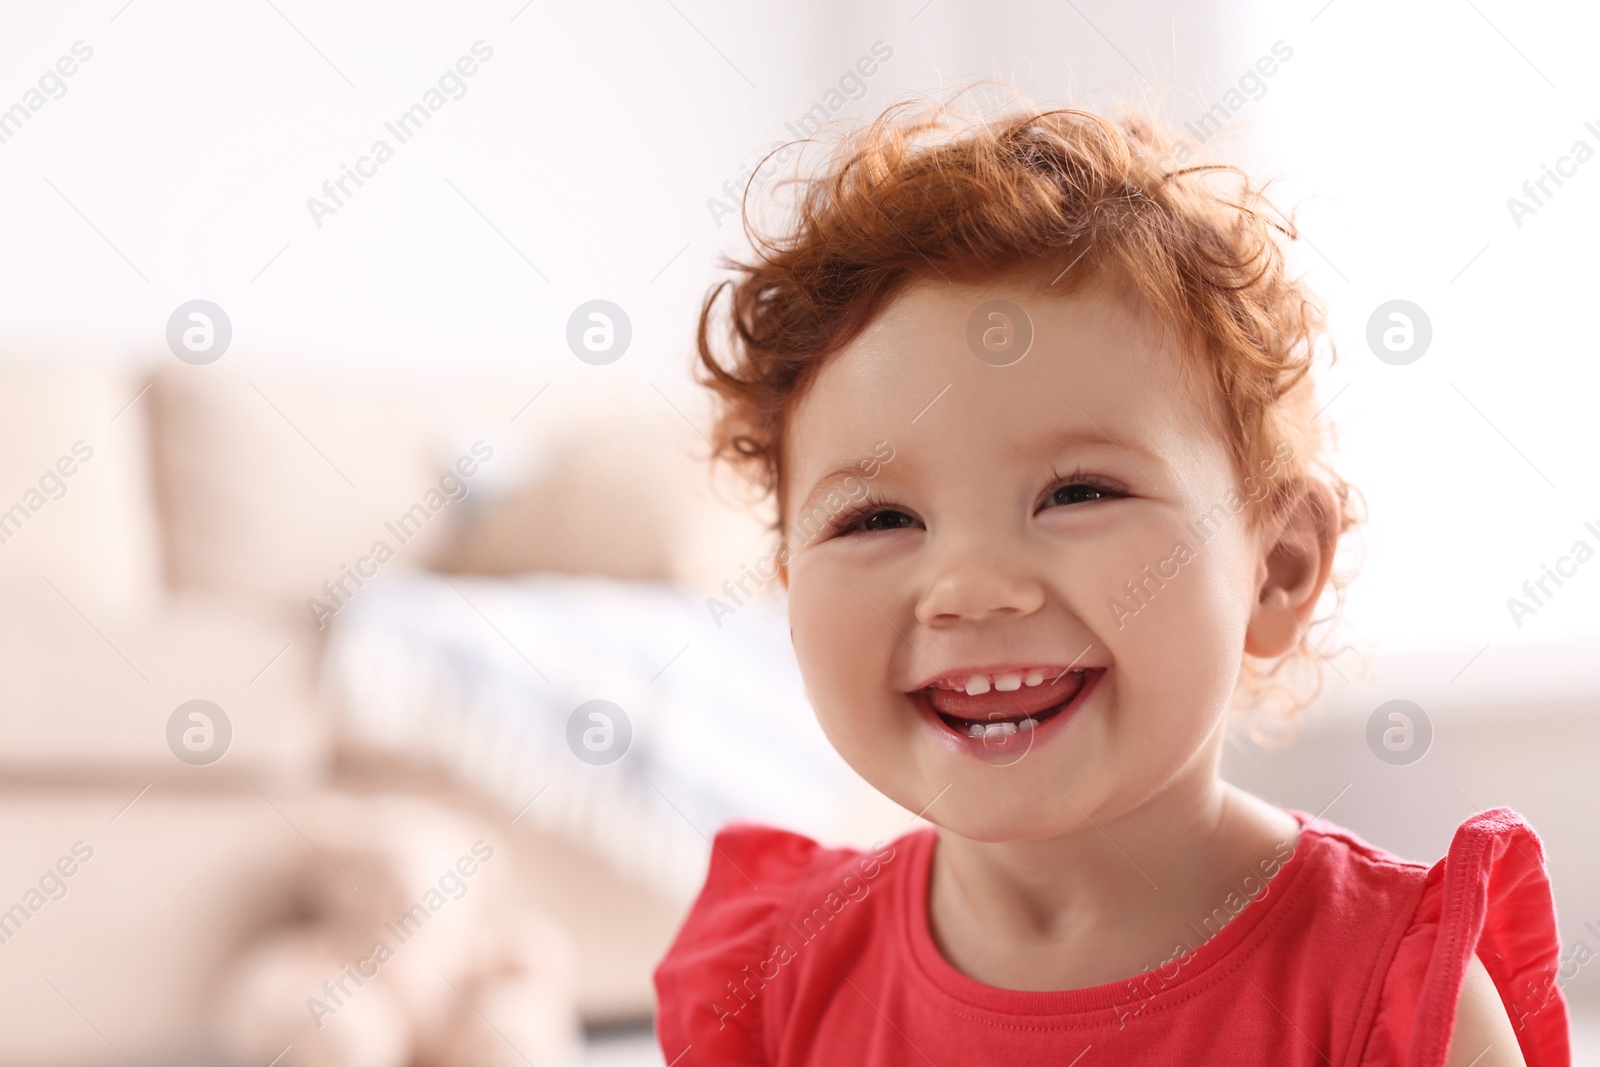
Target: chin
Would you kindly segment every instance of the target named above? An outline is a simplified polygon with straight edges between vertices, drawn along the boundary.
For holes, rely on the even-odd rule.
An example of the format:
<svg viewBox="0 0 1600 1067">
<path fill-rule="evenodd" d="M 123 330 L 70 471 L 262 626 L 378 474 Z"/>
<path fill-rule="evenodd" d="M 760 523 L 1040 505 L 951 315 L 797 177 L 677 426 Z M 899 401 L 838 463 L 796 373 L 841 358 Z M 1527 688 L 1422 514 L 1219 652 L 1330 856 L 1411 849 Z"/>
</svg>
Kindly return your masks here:
<svg viewBox="0 0 1600 1067">
<path fill-rule="evenodd" d="M 929 811 L 927 818 L 942 830 L 969 841 L 990 844 L 1038 840 L 1058 836 L 1071 830 L 1072 826 L 1059 820 L 1059 811 L 1042 812 L 1038 803 L 1021 802 L 997 804 L 983 804 L 977 807 L 961 806 L 961 810 Z M 945 799 L 949 799 L 956 792 L 953 788 Z"/>
</svg>

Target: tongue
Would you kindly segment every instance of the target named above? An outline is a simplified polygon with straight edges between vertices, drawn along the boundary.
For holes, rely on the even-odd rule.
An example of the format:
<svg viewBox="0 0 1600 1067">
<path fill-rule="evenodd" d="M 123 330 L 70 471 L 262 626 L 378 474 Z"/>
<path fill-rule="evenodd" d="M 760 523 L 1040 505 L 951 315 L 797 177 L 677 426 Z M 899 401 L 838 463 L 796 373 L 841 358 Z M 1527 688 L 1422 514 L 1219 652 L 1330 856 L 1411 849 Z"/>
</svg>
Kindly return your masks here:
<svg viewBox="0 0 1600 1067">
<path fill-rule="evenodd" d="M 930 700 L 936 712 L 956 718 L 980 722 L 1024 718 L 1066 702 L 1074 697 L 1083 684 L 1084 674 L 1069 670 L 1053 681 L 1048 680 L 1038 685 L 1005 692 L 994 690 L 978 695 L 936 688 L 930 689 Z"/>
</svg>

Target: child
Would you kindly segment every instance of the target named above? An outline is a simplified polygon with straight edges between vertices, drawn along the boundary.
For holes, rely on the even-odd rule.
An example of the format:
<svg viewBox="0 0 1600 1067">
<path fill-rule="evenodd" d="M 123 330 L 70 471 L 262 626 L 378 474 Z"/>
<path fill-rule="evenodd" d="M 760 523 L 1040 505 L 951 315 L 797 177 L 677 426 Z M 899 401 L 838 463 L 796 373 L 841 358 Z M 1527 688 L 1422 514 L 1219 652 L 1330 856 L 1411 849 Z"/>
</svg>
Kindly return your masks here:
<svg viewBox="0 0 1600 1067">
<path fill-rule="evenodd" d="M 1398 859 L 1320 817 L 1277 809 L 1222 782 L 1217 771 L 1230 703 L 1264 706 L 1274 666 L 1308 661 L 1307 631 L 1350 518 L 1346 486 L 1326 465 L 1309 370 L 1324 324 L 1312 296 L 1290 276 L 1260 193 L 1232 169 L 1175 166 L 1165 139 L 1141 118 L 1116 124 L 1081 110 L 1034 111 L 957 128 L 944 108 L 908 113 L 901 104 L 846 141 L 824 173 L 804 183 L 793 233 L 765 241 L 732 284 L 731 357 L 712 352 L 713 289 L 702 310 L 698 347 L 706 381 L 721 400 L 717 445 L 775 498 L 795 654 L 828 739 L 868 782 L 935 826 L 861 853 L 755 825 L 721 831 L 702 893 L 656 974 L 661 1048 L 672 1064 L 1044 1064 L 1567 1065 L 1568 1053 L 1553 907 L 1538 838 L 1512 810 L 1484 811 L 1462 823 L 1445 858 L 1431 867 Z"/>
</svg>

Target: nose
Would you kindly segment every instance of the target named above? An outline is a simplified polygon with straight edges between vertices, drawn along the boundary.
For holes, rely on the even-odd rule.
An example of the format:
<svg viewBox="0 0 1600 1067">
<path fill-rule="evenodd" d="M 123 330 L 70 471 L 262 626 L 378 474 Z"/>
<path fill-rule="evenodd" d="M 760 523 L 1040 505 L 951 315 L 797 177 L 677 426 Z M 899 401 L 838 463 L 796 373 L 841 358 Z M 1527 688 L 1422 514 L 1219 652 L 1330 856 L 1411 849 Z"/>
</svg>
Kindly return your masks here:
<svg viewBox="0 0 1600 1067">
<path fill-rule="evenodd" d="M 1039 610 L 1045 602 L 1044 585 L 1012 563 L 983 552 L 969 552 L 943 562 L 917 604 L 916 616 L 920 624 L 931 627 L 942 627 L 960 623 L 1029 615 Z"/>
</svg>

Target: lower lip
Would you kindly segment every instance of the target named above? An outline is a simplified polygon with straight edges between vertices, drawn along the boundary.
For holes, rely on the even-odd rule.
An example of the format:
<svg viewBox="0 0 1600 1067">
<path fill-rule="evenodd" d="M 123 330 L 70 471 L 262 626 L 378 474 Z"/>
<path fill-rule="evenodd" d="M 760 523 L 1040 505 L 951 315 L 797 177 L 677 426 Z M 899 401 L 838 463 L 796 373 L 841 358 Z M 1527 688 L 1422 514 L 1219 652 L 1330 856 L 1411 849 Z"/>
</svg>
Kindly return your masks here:
<svg viewBox="0 0 1600 1067">
<path fill-rule="evenodd" d="M 942 742 L 954 750 L 992 762 L 999 760 L 1014 762 L 1041 742 L 1053 737 L 1087 700 L 1096 688 L 1107 668 L 1096 668 L 1085 672 L 1083 685 L 1073 697 L 1031 731 L 1020 731 L 998 743 L 956 732 L 939 717 L 925 691 L 914 692 L 910 697 L 933 727 Z"/>
</svg>

